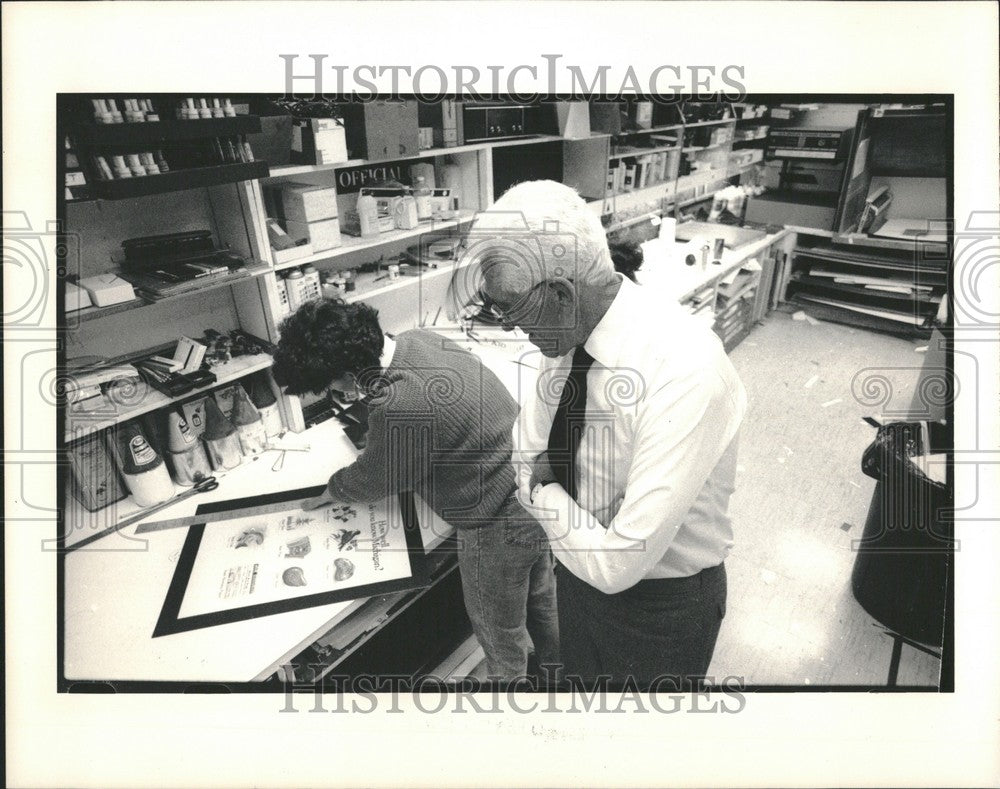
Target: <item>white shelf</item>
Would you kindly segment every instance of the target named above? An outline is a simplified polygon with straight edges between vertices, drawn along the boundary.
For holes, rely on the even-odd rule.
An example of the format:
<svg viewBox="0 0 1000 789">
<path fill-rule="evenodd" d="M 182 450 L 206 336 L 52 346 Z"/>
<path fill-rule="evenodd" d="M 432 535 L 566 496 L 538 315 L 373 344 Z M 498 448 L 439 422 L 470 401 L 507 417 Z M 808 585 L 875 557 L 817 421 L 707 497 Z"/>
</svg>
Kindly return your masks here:
<svg viewBox="0 0 1000 789">
<path fill-rule="evenodd" d="M 273 179 L 321 172 L 363 165 L 367 162 L 363 159 L 353 159 L 341 162 L 325 164 L 295 164 L 274 166 L 270 167 L 268 177 L 260 180 L 265 181 Z"/>
<path fill-rule="evenodd" d="M 69 442 L 120 423 L 229 383 L 252 373 L 269 368 L 272 363 L 272 357 L 266 353 L 235 357 L 229 362 L 211 368 L 217 379 L 213 384 L 190 391 L 181 396 L 172 398 L 143 383 L 141 391 L 146 392 L 139 401 L 133 404 L 109 404 L 104 411 L 98 413 L 74 412 L 72 407 L 67 407 L 65 441 Z"/>
<path fill-rule="evenodd" d="M 539 135 L 534 137 L 478 142 L 460 146 L 426 149 L 413 154 L 375 160 L 355 159 L 337 163 L 311 165 L 309 164 L 271 167 L 268 179 L 260 179 L 265 180 L 360 166 L 368 164 L 382 164 L 390 162 L 413 160 L 452 155 L 491 148 L 534 144 L 572 139 L 553 135 Z"/>
<path fill-rule="evenodd" d="M 735 118 L 730 118 L 726 119 L 714 120 L 683 124 L 685 129 L 697 127 L 728 124 L 737 122 Z"/>
<path fill-rule="evenodd" d="M 298 267 L 307 264 L 332 260 L 361 250 L 375 248 L 393 243 L 452 228 L 471 221 L 476 215 L 477 211 L 459 211 L 457 217 L 447 220 L 423 222 L 415 228 L 406 230 L 398 230 L 382 233 L 377 236 L 363 238 L 342 234 L 342 243 L 339 247 L 275 265 L 274 272 Z"/>
<path fill-rule="evenodd" d="M 373 272 L 361 274 L 356 278 L 357 289 L 344 297 L 344 302 L 353 303 L 380 296 L 393 291 L 405 288 L 423 281 L 451 275 L 466 264 L 459 265 L 458 262 L 448 261 L 448 265 L 442 265 L 435 269 L 425 268 L 417 268 L 417 273 L 413 275 L 400 275 L 396 280 L 376 280 L 383 275 Z"/>
<path fill-rule="evenodd" d="M 704 151 L 714 150 L 732 144 L 733 140 L 732 139 L 706 146 L 687 146 L 681 149 L 684 154 L 692 153 L 696 153 Z"/>
<path fill-rule="evenodd" d="M 730 124 L 736 122 L 736 118 L 730 118 L 718 120 L 704 121 L 692 123 L 676 124 L 655 127 L 648 129 L 637 129 L 619 133 L 620 134 L 615 136 L 630 136 L 644 134 L 650 134 L 706 126 Z"/>
<path fill-rule="evenodd" d="M 270 265 L 248 266 L 244 275 L 223 277 L 203 281 L 201 285 L 186 291 L 169 295 L 155 300 L 140 297 L 124 302 L 104 307 L 86 307 L 79 310 L 72 310 L 66 311 L 67 321 L 71 326 L 75 322 L 86 322 L 129 311 L 157 305 L 201 294 L 213 289 L 230 286 L 245 282 L 270 271 Z"/>
<path fill-rule="evenodd" d="M 605 204 L 615 200 L 617 214 L 625 211 L 637 204 L 657 199 L 671 198 L 675 196 L 674 183 L 670 181 L 635 191 L 622 193 L 603 200 L 592 201 L 588 205 L 599 214 L 612 213 L 601 209 Z M 722 183 L 730 178 L 752 169 L 760 161 L 755 161 L 739 167 L 723 170 L 713 170 L 703 174 L 692 174 L 678 178 L 677 191 L 681 192 L 701 186 L 710 186 L 717 182 Z M 638 215 L 625 218 L 606 227 L 607 232 L 618 231 L 660 215 L 657 211 L 648 211 Z M 707 188 L 704 193 L 679 203 L 680 208 L 710 198 L 713 194 Z"/>
<path fill-rule="evenodd" d="M 609 161 L 619 160 L 625 158 L 661 152 L 667 152 L 679 150 L 681 146 L 675 145 L 668 146 L 660 146 L 649 148 L 638 148 L 625 152 L 610 154 Z"/>
</svg>

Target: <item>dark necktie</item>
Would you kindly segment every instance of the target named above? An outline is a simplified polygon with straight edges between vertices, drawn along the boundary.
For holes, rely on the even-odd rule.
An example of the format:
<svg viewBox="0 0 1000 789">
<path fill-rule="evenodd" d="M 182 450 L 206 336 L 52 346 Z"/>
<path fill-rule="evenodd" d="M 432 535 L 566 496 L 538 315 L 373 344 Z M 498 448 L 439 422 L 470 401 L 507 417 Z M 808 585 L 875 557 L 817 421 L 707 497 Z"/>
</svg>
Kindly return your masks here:
<svg viewBox="0 0 1000 789">
<path fill-rule="evenodd" d="M 581 344 L 574 352 L 569 373 L 556 410 L 548 441 L 548 455 L 551 467 L 557 480 L 572 498 L 577 498 L 576 472 L 576 457 L 580 444 L 586 418 L 587 374 L 594 360 Z"/>
</svg>

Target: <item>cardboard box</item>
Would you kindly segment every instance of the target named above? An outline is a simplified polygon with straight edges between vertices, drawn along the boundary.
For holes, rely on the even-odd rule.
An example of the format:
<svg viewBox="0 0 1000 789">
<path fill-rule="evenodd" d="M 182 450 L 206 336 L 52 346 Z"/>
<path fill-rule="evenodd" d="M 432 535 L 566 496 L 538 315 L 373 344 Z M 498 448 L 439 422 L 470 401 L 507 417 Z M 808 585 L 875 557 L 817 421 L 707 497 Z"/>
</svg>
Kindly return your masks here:
<svg viewBox="0 0 1000 789">
<path fill-rule="evenodd" d="M 284 165 L 289 163 L 291 159 L 292 131 L 292 118 L 287 115 L 260 116 L 261 132 L 247 135 L 247 139 L 255 155 L 256 159 L 265 161 L 270 165 Z"/>
<path fill-rule="evenodd" d="M 291 130 L 291 162 L 303 164 L 331 164 L 345 162 L 349 159 L 345 129 L 336 118 L 307 118 L 294 120 Z"/>
<path fill-rule="evenodd" d="M 595 132 L 617 135 L 623 131 L 622 116 L 623 102 L 595 100 L 589 103 L 590 127 Z"/>
<path fill-rule="evenodd" d="M 89 511 L 96 511 L 124 498 L 125 493 L 116 469 L 105 444 L 99 435 L 95 434 L 72 443 L 66 450 L 70 464 L 72 493 Z"/>
<path fill-rule="evenodd" d="M 433 131 L 433 146 L 438 147 L 455 147 L 462 144 L 462 116 L 460 104 L 454 100 L 444 99 L 435 103 L 421 103 L 418 108 L 418 119 L 421 127 L 431 127 Z"/>
<path fill-rule="evenodd" d="M 300 222 L 287 219 L 285 225 L 287 234 L 293 241 L 298 242 L 305 240 L 310 244 L 313 252 L 320 252 L 341 246 L 340 228 L 338 219 L 334 218 L 311 222 Z"/>
<path fill-rule="evenodd" d="M 234 383 L 229 385 L 218 388 L 211 393 L 223 414 L 227 419 L 230 418 L 233 412 L 236 394 L 235 386 L 239 385 Z"/>
<path fill-rule="evenodd" d="M 65 288 L 65 308 L 66 312 L 82 309 L 92 305 L 88 292 L 67 281 Z"/>
<path fill-rule="evenodd" d="M 559 135 L 566 138 L 589 138 L 591 134 L 591 129 L 589 105 L 587 101 L 576 101 L 572 102 L 556 102 L 555 106 Z"/>
<path fill-rule="evenodd" d="M 197 438 L 203 434 L 205 429 L 205 411 L 206 397 L 200 397 L 200 398 L 181 404 L 181 408 L 184 418 L 188 425 L 191 435 Z"/>
<path fill-rule="evenodd" d="M 338 216 L 336 190 L 332 187 L 327 187 L 294 182 L 283 185 L 282 194 L 282 212 L 285 219 L 305 223 L 335 218 Z"/>
<path fill-rule="evenodd" d="M 346 103 L 341 106 L 344 115 L 348 150 L 351 157 L 365 159 L 372 161 L 389 159 L 416 154 L 420 149 L 419 143 L 418 102 L 411 100 L 380 100 L 373 101 Z M 426 123 L 421 125 L 430 126 L 434 124 Z"/>
<path fill-rule="evenodd" d="M 79 285 L 87 291 L 93 304 L 100 307 L 131 301 L 136 298 L 134 290 L 131 284 L 112 272 L 86 278 L 80 280 Z"/>
<path fill-rule="evenodd" d="M 283 250 L 276 250 L 272 249 L 272 257 L 275 265 L 280 265 L 302 258 L 310 256 L 315 253 L 311 243 L 304 240 L 299 244 Z"/>
</svg>

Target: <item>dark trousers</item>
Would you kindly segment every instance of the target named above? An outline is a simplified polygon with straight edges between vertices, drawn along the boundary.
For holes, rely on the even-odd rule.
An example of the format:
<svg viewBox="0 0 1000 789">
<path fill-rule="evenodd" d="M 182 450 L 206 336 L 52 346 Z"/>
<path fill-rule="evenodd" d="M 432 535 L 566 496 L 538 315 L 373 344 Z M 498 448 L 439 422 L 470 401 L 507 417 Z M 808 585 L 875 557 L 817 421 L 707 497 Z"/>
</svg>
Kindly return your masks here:
<svg viewBox="0 0 1000 789">
<path fill-rule="evenodd" d="M 621 685 L 630 679 L 641 689 L 652 687 L 663 690 L 693 688 L 707 673 L 725 611 L 727 589 L 724 563 L 689 577 L 645 580 L 618 594 L 606 595 L 579 579 L 563 566 L 557 565 L 558 591 L 558 615 L 564 680 L 574 681 L 578 676 L 588 688 L 600 677 L 609 677 L 612 685 Z"/>
</svg>

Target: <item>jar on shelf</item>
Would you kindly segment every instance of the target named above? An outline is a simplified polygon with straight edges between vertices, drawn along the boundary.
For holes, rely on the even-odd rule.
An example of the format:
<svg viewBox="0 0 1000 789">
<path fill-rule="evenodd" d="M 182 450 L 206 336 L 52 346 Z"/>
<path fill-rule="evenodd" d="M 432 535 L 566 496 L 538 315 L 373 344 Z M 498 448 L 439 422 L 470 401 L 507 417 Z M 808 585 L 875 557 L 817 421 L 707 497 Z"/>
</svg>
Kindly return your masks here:
<svg viewBox="0 0 1000 789">
<path fill-rule="evenodd" d="M 337 272 L 325 272 L 323 275 L 321 289 L 323 297 L 329 299 L 337 299 L 342 298 L 346 291 L 346 282 L 343 276 Z"/>
</svg>

